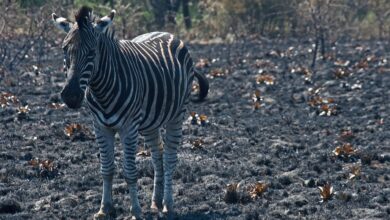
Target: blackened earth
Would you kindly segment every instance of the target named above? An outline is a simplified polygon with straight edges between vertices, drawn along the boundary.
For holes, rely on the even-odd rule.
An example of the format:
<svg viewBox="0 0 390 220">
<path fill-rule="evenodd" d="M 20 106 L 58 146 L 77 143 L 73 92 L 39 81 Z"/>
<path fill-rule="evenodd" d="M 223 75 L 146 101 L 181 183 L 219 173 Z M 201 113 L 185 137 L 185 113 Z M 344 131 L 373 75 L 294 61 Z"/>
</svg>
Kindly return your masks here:
<svg viewBox="0 0 390 220">
<path fill-rule="evenodd" d="M 189 112 L 208 115 L 209 124 L 204 126 L 185 121 L 183 146 L 178 150 L 179 160 L 174 177 L 175 219 L 389 219 L 390 211 L 390 52 L 388 42 L 352 42 L 329 45 L 325 59 L 318 58 L 315 72 L 308 67 L 311 61 L 313 47 L 310 41 L 284 40 L 264 40 L 227 44 L 193 44 L 189 46 L 195 60 L 206 59 L 206 65 L 198 64 L 198 68 L 210 78 L 210 92 L 205 102 L 189 104 Z M 14 95 L 20 100 L 0 108 L 0 219 L 90 219 L 99 210 L 102 180 L 99 173 L 99 156 L 92 130 L 92 118 L 85 104 L 77 111 L 66 108 L 55 109 L 50 103 L 61 103 L 59 96 L 65 77 L 60 69 L 62 57 L 59 48 L 53 48 L 53 61 L 46 63 L 38 71 L 30 68 L 0 74 L 0 90 Z M 152 192 L 153 170 L 150 156 L 137 156 L 139 197 L 145 219 L 154 218 L 149 209 Z M 117 139 L 115 158 L 117 167 L 113 189 L 117 220 L 129 217 L 129 199 L 122 171 L 122 149 Z M 266 191 L 252 198 L 248 191 L 258 181 L 268 185 Z M 324 202 L 318 189 L 326 183 L 332 184 L 334 194 Z M 354 151 L 342 156 L 335 156 L 334 149 L 350 142 Z M 273 84 L 256 83 L 257 76 L 267 74 L 274 76 Z M 64 131 L 65 126 L 77 122 L 83 127 L 67 136 Z M 311 100 L 316 96 L 332 102 L 321 109 Z M 254 109 L 252 97 L 257 89 L 260 93 L 258 109 Z M 237 192 L 226 194 L 227 184 L 239 184 Z M 28 105 L 28 113 L 19 113 L 18 107 Z M 47 160 L 53 163 L 44 168 L 42 160 Z M 196 139 L 200 139 L 201 147 L 193 144 Z"/>
</svg>

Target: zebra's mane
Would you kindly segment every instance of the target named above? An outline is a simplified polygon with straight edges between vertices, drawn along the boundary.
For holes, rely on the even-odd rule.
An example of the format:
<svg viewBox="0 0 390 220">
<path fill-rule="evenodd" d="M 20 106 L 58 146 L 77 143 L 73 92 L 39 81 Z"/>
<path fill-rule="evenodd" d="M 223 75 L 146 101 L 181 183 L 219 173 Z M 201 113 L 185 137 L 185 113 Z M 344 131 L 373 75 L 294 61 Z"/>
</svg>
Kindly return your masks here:
<svg viewBox="0 0 390 220">
<path fill-rule="evenodd" d="M 68 45 L 72 42 L 76 42 L 79 41 L 79 37 L 80 38 L 77 31 L 76 32 L 77 26 L 76 28 L 77 24 L 75 24 L 71 29 L 64 39 L 63 41 L 62 48 L 66 47 Z"/>
<path fill-rule="evenodd" d="M 73 26 L 71 30 L 65 38 L 62 45 L 63 48 L 67 46 L 68 44 L 72 42 L 76 42 L 80 40 L 80 38 L 77 28 L 78 30 L 77 24 Z M 108 27 L 105 31 L 100 34 L 103 35 L 108 39 L 111 40 L 117 40 L 115 33 L 115 31 L 113 27 Z"/>
<path fill-rule="evenodd" d="M 78 22 L 82 20 L 82 19 L 86 19 L 88 22 L 88 20 L 91 21 L 92 19 L 92 9 L 90 7 L 86 6 L 82 6 L 75 15 L 76 22 L 77 20 Z"/>
<path fill-rule="evenodd" d="M 108 38 L 111 40 L 116 40 L 115 31 L 113 27 L 109 27 L 101 34 L 103 34 Z"/>
</svg>

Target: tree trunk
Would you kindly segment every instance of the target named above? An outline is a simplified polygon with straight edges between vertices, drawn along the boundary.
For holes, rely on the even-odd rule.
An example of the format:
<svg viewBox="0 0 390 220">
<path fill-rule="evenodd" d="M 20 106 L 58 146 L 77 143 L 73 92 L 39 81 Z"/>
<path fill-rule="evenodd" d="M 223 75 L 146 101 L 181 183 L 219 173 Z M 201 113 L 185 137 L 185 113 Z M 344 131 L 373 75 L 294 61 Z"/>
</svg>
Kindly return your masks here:
<svg viewBox="0 0 390 220">
<path fill-rule="evenodd" d="M 316 62 L 318 49 L 319 43 L 319 39 L 320 39 L 318 35 L 319 34 L 316 34 L 315 45 L 315 47 L 313 51 L 313 57 L 311 66 L 313 73 L 315 68 Z"/>
<path fill-rule="evenodd" d="M 192 24 L 190 14 L 188 3 L 188 0 L 183 0 L 183 5 L 182 3 L 183 11 L 184 22 L 186 29 L 190 29 L 192 26 Z"/>
<path fill-rule="evenodd" d="M 111 8 L 112 10 L 114 8 L 115 4 L 114 0 L 104 0 L 104 2 L 105 6 L 108 2 L 109 4 L 109 5 Z"/>
<path fill-rule="evenodd" d="M 151 0 L 150 2 L 151 4 L 153 13 L 155 17 L 155 22 L 157 25 L 159 29 L 165 28 L 164 27 L 166 23 L 168 10 L 169 11 L 171 8 L 171 1 L 169 0 Z"/>
<path fill-rule="evenodd" d="M 322 27 L 320 33 L 321 50 L 322 59 L 325 60 L 325 55 L 326 51 L 325 46 L 325 31 Z"/>
</svg>

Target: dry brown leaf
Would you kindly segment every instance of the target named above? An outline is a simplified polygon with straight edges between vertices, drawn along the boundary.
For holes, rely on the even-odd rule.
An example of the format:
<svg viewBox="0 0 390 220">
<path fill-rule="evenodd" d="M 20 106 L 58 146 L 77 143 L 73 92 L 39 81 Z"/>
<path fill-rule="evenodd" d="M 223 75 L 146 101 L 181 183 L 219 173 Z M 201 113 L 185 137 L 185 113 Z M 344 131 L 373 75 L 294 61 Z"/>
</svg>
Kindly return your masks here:
<svg viewBox="0 0 390 220">
<path fill-rule="evenodd" d="M 39 159 L 35 158 L 36 159 L 30 159 L 32 160 L 28 161 L 28 164 L 34 167 L 38 167 L 39 165 Z"/>
<path fill-rule="evenodd" d="M 4 92 L 3 91 L 0 95 L 0 106 L 3 108 L 7 107 L 5 106 L 10 106 L 11 104 L 15 105 L 19 103 L 19 99 L 14 95 L 10 93 Z"/>
<path fill-rule="evenodd" d="M 257 68 L 258 68 L 274 67 L 276 65 L 269 60 L 266 60 L 256 59 L 254 66 Z"/>
<path fill-rule="evenodd" d="M 320 187 L 319 186 L 320 191 L 320 195 L 322 199 L 323 202 L 328 200 L 332 197 L 334 192 L 333 191 L 333 187 L 330 183 L 326 183 L 324 186 Z"/>
<path fill-rule="evenodd" d="M 210 63 L 208 59 L 205 58 L 201 58 L 195 65 L 196 68 L 201 68 L 210 67 Z"/>
<path fill-rule="evenodd" d="M 193 125 L 200 124 L 200 122 L 199 115 L 195 112 L 190 112 L 190 116 L 191 124 Z"/>
<path fill-rule="evenodd" d="M 261 103 L 259 102 L 255 102 L 253 107 L 256 111 L 257 110 L 261 108 Z"/>
<path fill-rule="evenodd" d="M 43 177 L 52 177 L 57 174 L 57 165 L 56 167 L 54 161 L 46 159 L 47 160 L 41 160 L 37 158 L 33 159 L 32 159 L 27 163 L 30 165 L 35 169 L 37 170 L 38 176 Z"/>
<path fill-rule="evenodd" d="M 212 70 L 211 70 L 209 74 L 210 78 L 221 77 L 222 77 L 226 76 L 229 72 L 229 70 L 228 69 L 216 68 Z"/>
<path fill-rule="evenodd" d="M 31 110 L 28 106 L 28 105 L 24 106 L 20 106 L 18 109 L 18 114 L 24 114 L 25 115 L 26 114 Z"/>
<path fill-rule="evenodd" d="M 81 130 L 82 128 L 82 126 L 81 125 L 76 123 L 72 123 L 72 124 L 67 125 L 64 130 L 65 134 L 69 137 L 70 137 L 75 133 Z"/>
<path fill-rule="evenodd" d="M 50 103 L 48 106 L 48 108 L 53 109 L 57 109 L 55 110 L 60 109 L 61 109 L 65 107 L 65 104 L 61 103 Z"/>
<path fill-rule="evenodd" d="M 336 115 L 337 113 L 337 109 L 336 105 L 328 104 L 324 104 L 320 106 L 320 110 L 319 115 L 321 116 L 325 115 L 326 116 Z"/>
<path fill-rule="evenodd" d="M 298 66 L 296 67 L 294 67 L 290 68 L 290 72 L 293 73 L 301 74 L 305 76 L 305 77 L 309 77 L 309 79 L 312 75 L 312 73 L 308 67 Z"/>
<path fill-rule="evenodd" d="M 324 98 L 317 95 L 312 97 L 311 98 L 308 102 L 309 105 L 313 107 L 320 106 L 323 104 L 327 104 L 334 103 L 334 99 L 332 98 Z"/>
<path fill-rule="evenodd" d="M 45 169 L 49 171 L 53 171 L 54 169 L 54 162 L 50 160 L 44 160 L 40 162 L 40 167 L 41 169 Z"/>
<path fill-rule="evenodd" d="M 365 59 L 361 60 L 356 64 L 356 66 L 357 68 L 362 69 L 367 69 L 369 66 L 368 61 Z"/>
<path fill-rule="evenodd" d="M 193 149 L 198 149 L 203 147 L 204 141 L 201 139 L 196 139 L 192 141 L 191 140 L 192 148 Z"/>
<path fill-rule="evenodd" d="M 209 123 L 208 116 L 204 114 L 202 114 L 199 116 L 200 124 L 204 126 L 208 124 Z"/>
<path fill-rule="evenodd" d="M 333 151 L 333 153 L 337 156 L 341 155 L 342 151 L 342 148 L 338 146 L 339 147 L 336 147 Z"/>
<path fill-rule="evenodd" d="M 312 107 L 314 107 L 318 109 L 319 110 L 318 114 L 321 116 L 325 115 L 326 116 L 336 115 L 337 113 L 337 106 L 334 102 L 336 101 L 332 98 L 324 98 L 318 95 L 314 95 L 316 96 L 313 96 L 309 99 L 308 104 Z"/>
<path fill-rule="evenodd" d="M 208 118 L 205 114 L 201 114 L 200 116 L 195 112 L 190 112 L 190 116 L 189 119 L 192 125 L 200 125 L 204 126 L 209 124 L 209 122 Z"/>
<path fill-rule="evenodd" d="M 342 68 L 338 68 L 334 71 L 334 75 L 338 78 L 343 78 L 349 76 L 350 76 L 351 73 L 348 71 L 347 70 L 347 69 Z"/>
<path fill-rule="evenodd" d="M 136 155 L 136 156 L 140 156 L 147 157 L 151 156 L 151 153 L 150 152 L 146 150 L 141 150 L 143 151 L 139 151 Z"/>
<path fill-rule="evenodd" d="M 199 93 L 199 88 L 200 90 L 199 85 L 199 84 L 195 82 L 194 84 L 193 82 L 192 88 L 192 92 Z"/>
<path fill-rule="evenodd" d="M 325 98 L 327 99 L 323 99 L 323 103 L 334 103 L 334 99 L 332 98 Z"/>
<path fill-rule="evenodd" d="M 259 84 L 263 83 L 267 85 L 273 85 L 275 80 L 274 76 L 273 76 L 269 74 L 264 74 L 266 75 L 261 75 L 256 78 L 256 83 Z"/>
<path fill-rule="evenodd" d="M 354 150 L 351 144 L 350 143 L 346 143 L 340 146 L 337 146 L 333 151 L 333 152 L 336 156 L 347 157 L 348 157 L 356 152 L 355 148 Z"/>
<path fill-rule="evenodd" d="M 259 90 L 255 90 L 255 91 L 252 96 L 252 101 L 254 102 L 258 102 L 262 101 L 262 99 L 261 94 Z"/>
<path fill-rule="evenodd" d="M 262 107 L 262 103 L 263 99 L 260 94 L 261 94 L 259 90 L 255 90 L 255 91 L 252 96 L 253 108 L 256 110 L 261 108 Z"/>
<path fill-rule="evenodd" d="M 311 107 L 315 107 L 321 104 L 322 104 L 322 98 L 319 96 L 315 96 L 311 98 L 308 102 L 308 103 Z"/>
<path fill-rule="evenodd" d="M 268 186 L 268 184 L 261 182 L 257 182 L 256 184 L 251 186 L 249 190 L 249 193 L 252 199 L 254 199 L 260 196 L 267 190 Z"/>
<path fill-rule="evenodd" d="M 352 166 L 350 169 L 349 177 L 347 178 L 352 179 L 356 177 L 359 177 L 361 174 L 361 165 L 357 164 L 357 165 Z"/>
<path fill-rule="evenodd" d="M 334 65 L 343 67 L 347 67 L 350 63 L 350 61 L 348 60 L 345 61 L 341 60 L 336 60 L 334 63 Z"/>
</svg>

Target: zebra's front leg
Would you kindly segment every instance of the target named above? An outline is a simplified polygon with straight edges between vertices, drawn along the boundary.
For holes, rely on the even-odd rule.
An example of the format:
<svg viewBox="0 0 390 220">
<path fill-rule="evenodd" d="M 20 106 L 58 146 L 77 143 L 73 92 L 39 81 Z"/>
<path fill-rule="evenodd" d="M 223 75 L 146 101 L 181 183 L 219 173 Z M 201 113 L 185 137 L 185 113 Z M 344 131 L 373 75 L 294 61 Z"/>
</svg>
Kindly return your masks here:
<svg viewBox="0 0 390 220">
<path fill-rule="evenodd" d="M 137 172 L 135 160 L 136 151 L 138 138 L 138 127 L 134 126 L 121 132 L 120 134 L 121 142 L 124 152 L 124 161 L 123 165 L 124 171 L 124 176 L 129 188 L 130 199 L 131 205 L 130 209 L 133 219 L 141 219 L 141 208 L 139 204 L 138 196 L 137 191 Z"/>
<path fill-rule="evenodd" d="M 100 156 L 101 174 L 103 178 L 103 192 L 102 196 L 101 205 L 99 212 L 94 215 L 94 219 L 110 219 L 115 216 L 115 212 L 112 201 L 112 184 L 114 173 L 115 168 L 114 157 L 114 137 L 115 133 L 110 129 L 96 125 L 95 126 L 95 130 L 96 138 L 100 151 Z"/>
<path fill-rule="evenodd" d="M 174 201 L 173 202 L 172 179 L 173 173 L 176 166 L 177 160 L 177 149 L 181 142 L 182 136 L 182 117 L 178 117 L 177 119 L 167 124 L 166 129 L 166 133 L 164 149 L 163 156 L 164 183 L 164 188 L 163 209 L 163 213 L 172 213 L 173 209 Z"/>
<path fill-rule="evenodd" d="M 154 169 L 154 186 L 152 199 L 151 206 L 151 211 L 154 212 L 158 212 L 158 210 L 162 208 L 163 192 L 164 181 L 163 164 L 163 160 L 162 156 L 163 150 L 160 131 L 161 130 L 157 129 L 151 132 L 144 133 L 145 143 L 148 146 L 150 146 L 151 150 L 152 161 Z"/>
</svg>

